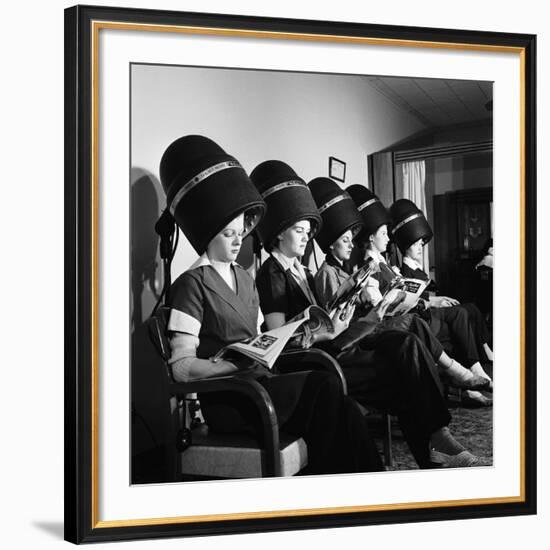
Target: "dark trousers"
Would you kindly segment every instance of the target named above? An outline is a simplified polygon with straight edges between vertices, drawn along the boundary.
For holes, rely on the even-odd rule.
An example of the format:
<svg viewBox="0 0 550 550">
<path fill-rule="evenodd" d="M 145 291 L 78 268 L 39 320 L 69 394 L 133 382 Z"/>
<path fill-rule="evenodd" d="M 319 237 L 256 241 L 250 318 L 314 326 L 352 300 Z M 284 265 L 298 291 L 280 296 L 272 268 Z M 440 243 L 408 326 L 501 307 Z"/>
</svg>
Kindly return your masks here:
<svg viewBox="0 0 550 550">
<path fill-rule="evenodd" d="M 478 349 L 478 344 L 476 341 L 470 320 L 470 316 L 467 309 L 462 306 L 451 306 L 453 307 L 434 308 L 430 308 L 430 312 L 432 321 L 430 325 L 432 330 L 444 347 L 449 345 L 452 346 L 452 355 L 458 359 L 467 369 L 480 360 Z"/>
<path fill-rule="evenodd" d="M 360 345 L 341 353 L 336 356 L 342 367 L 347 380 L 349 394 L 363 404 L 385 409 L 398 416 L 399 423 L 412 454 L 420 467 L 427 467 L 430 463 L 429 443 L 432 432 L 450 424 L 451 418 L 443 397 L 436 365 L 429 350 L 415 334 L 399 330 L 386 330 L 365 338 Z"/>
<path fill-rule="evenodd" d="M 308 447 L 308 465 L 305 473 L 314 474 L 377 471 L 384 469 L 376 448 L 369 434 L 367 422 L 354 400 L 342 394 L 341 386 L 336 376 L 325 372 L 314 371 L 309 373 L 301 397 L 293 414 L 282 428 L 285 432 L 304 437 Z"/>
<path fill-rule="evenodd" d="M 410 332 L 417 336 L 422 343 L 428 350 L 436 364 L 444 350 L 441 343 L 435 335 L 428 323 L 416 313 L 409 313 L 383 320 L 380 326 L 383 331 L 394 330 Z M 439 377 L 437 376 L 438 382 Z"/>
<path fill-rule="evenodd" d="M 484 316 L 476 305 L 472 303 L 464 303 L 455 307 L 461 307 L 467 311 L 470 325 L 475 339 L 479 357 L 485 362 L 488 359 L 482 344 L 488 344 L 491 348 L 492 344 L 492 338 L 486 322 Z"/>
<path fill-rule="evenodd" d="M 383 466 L 375 446 L 369 434 L 367 423 L 356 403 L 350 398 L 343 395 L 340 383 L 334 374 L 318 371 L 307 371 L 288 374 L 274 375 L 269 372 L 254 378 L 266 389 L 272 400 L 279 422 L 279 428 L 286 433 L 304 438 L 308 448 L 308 465 L 304 473 L 313 474 L 376 471 L 383 470 Z M 252 404 L 232 394 L 202 395 L 201 403 L 205 419 L 210 429 L 222 433 L 251 432 L 258 437 L 261 432 L 259 420 Z"/>
<path fill-rule="evenodd" d="M 429 324 L 417 315 L 414 315 L 414 319 L 411 324 L 410 331 L 416 334 L 429 351 L 435 362 L 437 363 L 442 354 L 445 350 L 442 344 L 436 336 Z"/>
</svg>

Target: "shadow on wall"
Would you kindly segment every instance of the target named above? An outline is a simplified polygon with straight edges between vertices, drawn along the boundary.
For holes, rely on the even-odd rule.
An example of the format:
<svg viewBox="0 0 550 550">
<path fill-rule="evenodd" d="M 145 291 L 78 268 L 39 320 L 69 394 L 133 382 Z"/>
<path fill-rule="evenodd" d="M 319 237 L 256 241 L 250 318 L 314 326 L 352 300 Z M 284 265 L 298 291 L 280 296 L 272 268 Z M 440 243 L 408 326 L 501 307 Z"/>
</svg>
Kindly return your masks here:
<svg viewBox="0 0 550 550">
<path fill-rule="evenodd" d="M 140 326 L 153 308 L 158 298 L 157 288 L 160 287 L 161 270 L 158 255 L 159 238 L 154 229 L 155 224 L 160 214 L 160 206 L 164 201 L 164 194 L 161 186 L 155 176 L 139 168 L 133 168 L 131 175 L 131 270 L 132 306 L 132 326 L 134 330 Z"/>
<path fill-rule="evenodd" d="M 144 323 L 151 313 L 162 288 L 162 263 L 159 257 L 159 238 L 154 229 L 154 225 L 159 217 L 165 201 L 163 189 L 157 178 L 150 173 L 140 168 L 133 168 L 131 172 L 131 244 L 131 313 L 131 360 L 132 426 L 131 443 L 132 465 L 132 482 L 163 481 L 162 466 L 164 462 L 164 450 L 168 435 L 169 404 L 162 401 L 162 388 L 166 381 L 161 360 L 150 341 L 147 329 Z"/>
</svg>

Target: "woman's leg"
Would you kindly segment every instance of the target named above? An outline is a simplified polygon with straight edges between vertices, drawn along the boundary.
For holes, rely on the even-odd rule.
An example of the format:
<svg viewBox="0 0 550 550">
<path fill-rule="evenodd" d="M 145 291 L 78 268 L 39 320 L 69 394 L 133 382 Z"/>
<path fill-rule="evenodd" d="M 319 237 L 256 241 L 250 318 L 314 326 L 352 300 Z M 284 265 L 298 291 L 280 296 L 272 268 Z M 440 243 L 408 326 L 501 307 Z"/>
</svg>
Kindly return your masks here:
<svg viewBox="0 0 550 550">
<path fill-rule="evenodd" d="M 429 445 L 436 453 L 438 458 L 436 461 L 447 467 L 462 467 L 475 465 L 478 459 L 464 448 L 462 444 L 455 440 L 449 429 L 450 415 L 443 399 L 437 399 L 438 396 L 433 394 L 433 384 L 429 384 L 435 368 L 434 361 L 427 349 L 418 338 L 414 338 L 410 336 L 402 342 L 400 365 L 415 364 L 414 372 L 430 374 L 423 377 L 424 383 L 415 386 L 423 391 L 422 402 L 426 403 L 430 402 L 432 406 L 424 408 L 425 425 L 430 426 Z M 419 428 L 419 421 L 422 417 L 414 417 L 409 414 L 399 418 L 403 431 L 411 449 L 420 467 L 424 467 L 417 456 L 426 461 L 424 453 L 425 443 L 422 438 L 423 433 Z M 427 462 L 430 468 L 435 455 L 430 451 Z M 409 377 L 409 383 L 414 381 Z M 414 449 L 416 445 L 416 455 Z"/>
<path fill-rule="evenodd" d="M 384 467 L 375 444 L 369 433 L 367 420 L 356 401 L 350 397 L 344 395 L 336 441 L 336 458 L 335 473 L 375 471 L 383 471 Z"/>
<path fill-rule="evenodd" d="M 430 438 L 433 433 L 449 424 L 451 417 L 441 392 L 441 385 L 435 363 L 428 349 L 417 336 L 410 334 L 403 335 L 389 334 L 380 339 L 379 347 L 390 360 L 393 365 L 393 375 L 394 383 L 399 384 L 400 390 L 393 396 L 400 401 L 392 405 L 398 411 L 399 422 L 412 453 L 420 467 L 429 467 L 431 463 L 429 449 Z"/>
<path fill-rule="evenodd" d="M 308 461 L 307 474 L 318 474 L 384 470 L 375 446 L 369 434 L 366 421 L 355 404 L 343 395 L 340 384 L 335 375 L 317 371 L 313 371 L 308 373 L 299 401 L 293 413 L 282 428 L 286 432 L 304 437 L 308 447 Z"/>
<path fill-rule="evenodd" d="M 477 349 L 476 342 L 470 324 L 468 312 L 459 306 L 440 308 L 436 310 L 442 321 L 446 324 L 449 331 L 450 338 L 453 345 L 454 354 L 461 363 L 467 367 L 470 367 L 479 361 L 479 355 Z"/>
<path fill-rule="evenodd" d="M 262 432 L 262 423 L 257 412 L 256 406 L 251 399 L 244 398 L 241 394 L 227 391 L 213 393 L 199 394 L 202 412 L 209 429 L 218 433 L 251 433 L 258 438 Z M 255 379 L 264 386 L 271 398 L 277 415 L 279 427 L 291 416 L 299 401 L 308 376 L 308 372 L 297 372 L 282 376 L 274 376 L 265 368 L 266 373 L 257 375 L 253 372 L 236 374 L 240 377 Z"/>
<path fill-rule="evenodd" d="M 437 338 L 426 321 L 417 315 L 413 315 L 410 325 L 410 331 L 418 337 L 430 352 L 436 363 L 444 352 L 444 349 L 441 343 Z"/>
<path fill-rule="evenodd" d="M 483 389 L 490 389 L 490 379 L 481 367 L 479 363 L 474 364 L 471 369 L 467 369 L 457 361 L 453 359 L 445 352 L 442 344 L 436 336 L 430 325 L 417 314 L 408 314 L 395 318 L 389 319 L 387 325 L 387 330 L 402 330 L 415 334 L 429 351 L 435 362 L 441 369 L 446 378 L 450 379 L 454 385 L 466 390 Z M 438 318 L 436 323 L 433 326 L 445 329 L 440 333 L 447 335 L 449 330 L 446 324 L 442 320 Z M 440 375 L 435 371 L 434 375 L 437 379 Z"/>
<path fill-rule="evenodd" d="M 492 344 L 492 339 L 483 315 L 477 306 L 472 303 L 464 303 L 457 306 L 466 310 L 475 340 L 477 345 L 479 357 L 488 361 L 493 361 Z"/>
<path fill-rule="evenodd" d="M 454 384 L 462 388 L 467 389 L 486 388 L 488 383 L 480 373 L 467 369 L 448 355 L 444 350 L 442 345 L 432 331 L 429 325 L 422 319 L 415 314 L 410 324 L 410 331 L 417 336 L 429 351 L 433 359 L 442 369 L 447 378 L 451 378 Z"/>
<path fill-rule="evenodd" d="M 398 416 L 400 425 L 412 454 L 421 468 L 431 467 L 429 443 L 432 433 L 450 423 L 450 416 L 443 399 L 435 364 L 428 350 L 414 334 L 402 331 L 389 330 L 377 334 L 369 339 L 368 346 L 376 349 L 375 354 L 362 350 L 337 356 L 347 378 L 349 394 L 364 404 L 388 410 Z"/>
</svg>

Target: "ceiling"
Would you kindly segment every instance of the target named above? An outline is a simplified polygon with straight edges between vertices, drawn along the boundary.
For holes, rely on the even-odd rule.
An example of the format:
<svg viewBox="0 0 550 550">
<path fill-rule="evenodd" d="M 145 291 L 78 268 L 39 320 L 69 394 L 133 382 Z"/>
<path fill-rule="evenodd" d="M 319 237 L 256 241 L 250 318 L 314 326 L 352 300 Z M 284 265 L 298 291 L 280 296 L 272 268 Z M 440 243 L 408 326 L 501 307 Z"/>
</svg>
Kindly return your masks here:
<svg viewBox="0 0 550 550">
<path fill-rule="evenodd" d="M 492 112 L 487 109 L 485 105 L 492 100 L 492 82 L 480 81 L 395 77 L 366 76 L 366 80 L 370 85 L 395 105 L 417 118 L 420 122 L 428 127 L 441 126 L 482 121 L 492 118 Z"/>
</svg>

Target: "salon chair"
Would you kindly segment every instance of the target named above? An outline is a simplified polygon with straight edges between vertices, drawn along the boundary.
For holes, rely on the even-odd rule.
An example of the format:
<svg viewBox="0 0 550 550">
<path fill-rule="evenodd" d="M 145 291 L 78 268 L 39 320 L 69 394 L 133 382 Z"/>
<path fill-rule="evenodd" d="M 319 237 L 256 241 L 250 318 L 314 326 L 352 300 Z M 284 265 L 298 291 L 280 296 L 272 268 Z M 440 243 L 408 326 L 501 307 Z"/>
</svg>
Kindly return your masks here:
<svg viewBox="0 0 550 550">
<path fill-rule="evenodd" d="M 247 478 L 293 476 L 307 465 L 307 447 L 303 439 L 294 437 L 279 431 L 276 414 L 269 394 L 258 382 L 231 376 L 223 376 L 187 382 L 175 382 L 169 365 L 170 349 L 167 333 L 169 309 L 161 306 L 147 322 L 150 338 L 163 361 L 166 377 L 166 399 L 170 401 L 170 424 L 165 466 L 171 481 L 217 478 Z M 259 441 L 248 434 L 219 434 L 211 432 L 206 424 L 197 419 L 197 393 L 202 393 L 233 392 L 252 402 L 261 420 L 262 436 Z M 322 350 L 293 350 L 282 354 L 275 366 L 281 372 L 291 372 L 299 370 L 327 369 L 337 373 L 345 392 L 345 379 L 337 362 Z"/>
</svg>

